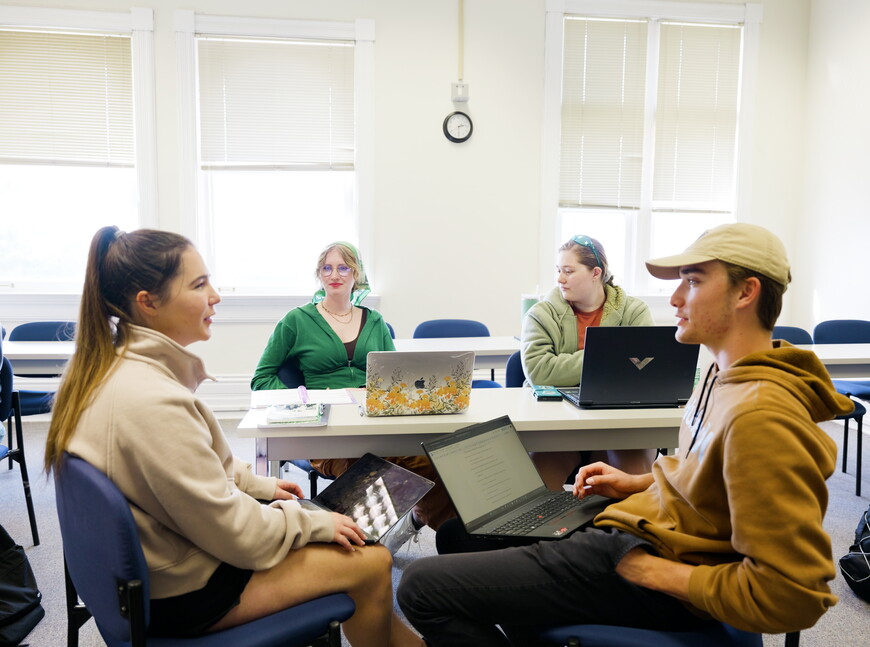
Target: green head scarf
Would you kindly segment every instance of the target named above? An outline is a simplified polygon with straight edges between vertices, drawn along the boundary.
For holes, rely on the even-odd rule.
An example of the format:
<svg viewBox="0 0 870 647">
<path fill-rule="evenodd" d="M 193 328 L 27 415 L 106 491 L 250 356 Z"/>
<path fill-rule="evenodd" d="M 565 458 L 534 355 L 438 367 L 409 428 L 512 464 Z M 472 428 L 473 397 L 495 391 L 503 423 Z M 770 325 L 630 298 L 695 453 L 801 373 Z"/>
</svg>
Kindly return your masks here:
<svg viewBox="0 0 870 647">
<path fill-rule="evenodd" d="M 370 292 L 370 288 L 362 260 L 356 247 L 350 243 L 345 241 L 336 241 L 326 246 L 325 249 L 329 249 L 334 247 L 339 248 L 342 253 L 353 257 L 358 267 L 358 278 L 355 282 L 354 289 L 350 299 L 352 304 L 358 307 Z M 312 303 L 318 303 L 325 298 L 325 290 L 321 288 L 314 293 L 312 299 Z"/>
</svg>

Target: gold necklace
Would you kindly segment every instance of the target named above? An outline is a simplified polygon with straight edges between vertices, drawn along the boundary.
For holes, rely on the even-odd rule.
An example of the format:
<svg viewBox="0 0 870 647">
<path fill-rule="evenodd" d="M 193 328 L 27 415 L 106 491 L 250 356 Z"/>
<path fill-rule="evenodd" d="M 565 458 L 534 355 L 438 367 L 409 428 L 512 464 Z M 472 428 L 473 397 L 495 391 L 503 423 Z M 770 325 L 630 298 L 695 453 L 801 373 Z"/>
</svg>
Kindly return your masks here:
<svg viewBox="0 0 870 647">
<path fill-rule="evenodd" d="M 320 304 L 324 311 L 328 313 L 335 320 L 340 323 L 344 324 L 348 323 L 352 320 L 353 314 L 353 305 L 347 313 L 339 314 L 334 313 L 327 308 L 322 301 Z M 346 321 L 342 321 L 339 317 L 349 317 Z"/>
</svg>

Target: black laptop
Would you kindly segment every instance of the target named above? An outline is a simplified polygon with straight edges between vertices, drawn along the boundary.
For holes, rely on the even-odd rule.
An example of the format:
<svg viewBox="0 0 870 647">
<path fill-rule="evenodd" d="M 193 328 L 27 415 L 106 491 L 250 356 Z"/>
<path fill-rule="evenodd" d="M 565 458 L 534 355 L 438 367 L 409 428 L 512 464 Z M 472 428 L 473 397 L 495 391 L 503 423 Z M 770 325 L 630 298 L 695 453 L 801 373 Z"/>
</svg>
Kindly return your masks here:
<svg viewBox="0 0 870 647">
<path fill-rule="evenodd" d="M 380 540 L 434 485 L 433 481 L 368 452 L 313 499 L 303 499 L 298 502 L 304 507 L 324 509 L 346 515 L 352 518 L 366 534 L 366 542 L 372 543 Z"/>
<path fill-rule="evenodd" d="M 524 536 L 539 539 L 560 539 L 587 524 L 612 500 L 596 495 L 589 495 L 581 501 L 566 491 L 555 492 L 546 488 L 509 417 L 503 417 L 466 427 L 422 445 L 445 487 L 469 535 L 499 538 Z"/>
<path fill-rule="evenodd" d="M 590 327 L 586 329 L 584 354 L 579 387 L 558 389 L 566 400 L 581 408 L 655 408 L 684 406 L 693 391 L 699 352 L 699 345 L 679 343 L 675 338 L 676 326 L 651 326 L 645 327 L 627 326 L 623 327 Z"/>
</svg>

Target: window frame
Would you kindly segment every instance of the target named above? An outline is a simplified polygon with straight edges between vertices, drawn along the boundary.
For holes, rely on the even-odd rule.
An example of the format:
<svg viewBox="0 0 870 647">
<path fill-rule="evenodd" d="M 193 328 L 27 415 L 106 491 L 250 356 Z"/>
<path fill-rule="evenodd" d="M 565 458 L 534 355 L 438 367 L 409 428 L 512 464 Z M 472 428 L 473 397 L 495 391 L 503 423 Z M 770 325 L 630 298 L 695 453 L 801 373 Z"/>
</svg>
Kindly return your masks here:
<svg viewBox="0 0 870 647">
<path fill-rule="evenodd" d="M 253 18 L 210 15 L 187 10 L 175 10 L 175 24 L 181 141 L 179 166 L 181 175 L 179 195 L 182 233 L 194 241 L 208 264 L 213 264 L 211 226 L 205 206 L 207 202 L 204 177 L 199 165 L 198 144 L 196 35 L 217 35 L 354 41 L 355 185 L 355 218 L 358 241 L 362 249 L 370 249 L 374 199 L 374 49 L 375 24 L 373 19 L 357 19 L 353 21 L 329 21 Z M 369 274 L 375 273 L 374 263 L 368 263 Z"/>
<path fill-rule="evenodd" d="M 153 9 L 147 8 L 132 8 L 126 12 L 117 12 L 14 6 L 2 5 L 0 9 L 0 26 L 11 29 L 41 29 L 88 33 L 129 33 L 131 40 L 131 61 L 133 82 L 134 158 L 138 192 L 138 221 L 140 227 L 157 227 L 157 152 L 155 87 L 156 88 Z M 69 286 L 48 282 L 38 287 L 29 282 L 19 287 L 2 285 L 0 289 L 4 294 L 70 294 L 76 290 Z"/>
<path fill-rule="evenodd" d="M 739 221 L 747 218 L 751 188 L 752 146 L 754 128 L 754 106 L 762 6 L 755 3 L 733 4 L 647 0 L 547 0 L 546 17 L 544 89 L 544 111 L 542 141 L 540 231 L 539 244 L 539 285 L 552 284 L 552 262 L 554 251 L 562 242 L 560 234 L 562 216 L 567 212 L 579 213 L 582 209 L 559 207 L 563 46 L 563 22 L 566 15 L 620 18 L 644 18 L 653 21 L 673 20 L 700 21 L 743 25 L 743 56 L 739 94 L 734 216 Z M 648 286 L 644 262 L 651 235 L 650 224 L 653 212 L 651 198 L 652 166 L 648 162 L 653 156 L 654 115 L 646 110 L 645 121 L 641 208 L 635 212 L 637 217 L 625 216 L 627 233 L 625 243 L 626 271 L 620 282 L 627 290 L 639 296 L 653 292 Z M 658 65 L 658 42 L 648 42 L 648 51 L 656 54 L 647 58 L 647 96 L 656 86 L 658 74 L 649 74 L 650 67 Z"/>
</svg>

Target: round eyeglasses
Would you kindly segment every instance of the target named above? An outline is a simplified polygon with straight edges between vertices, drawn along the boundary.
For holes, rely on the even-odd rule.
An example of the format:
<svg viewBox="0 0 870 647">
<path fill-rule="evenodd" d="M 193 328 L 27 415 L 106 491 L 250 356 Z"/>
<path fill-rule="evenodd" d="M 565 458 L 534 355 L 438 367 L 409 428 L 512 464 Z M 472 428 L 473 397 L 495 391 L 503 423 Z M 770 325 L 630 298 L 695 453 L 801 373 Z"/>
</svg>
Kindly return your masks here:
<svg viewBox="0 0 870 647">
<path fill-rule="evenodd" d="M 331 276 L 334 270 L 337 270 L 340 276 L 347 276 L 352 273 L 352 268 L 346 265 L 339 265 L 335 266 L 327 264 L 320 267 L 320 274 L 325 277 Z"/>
</svg>

